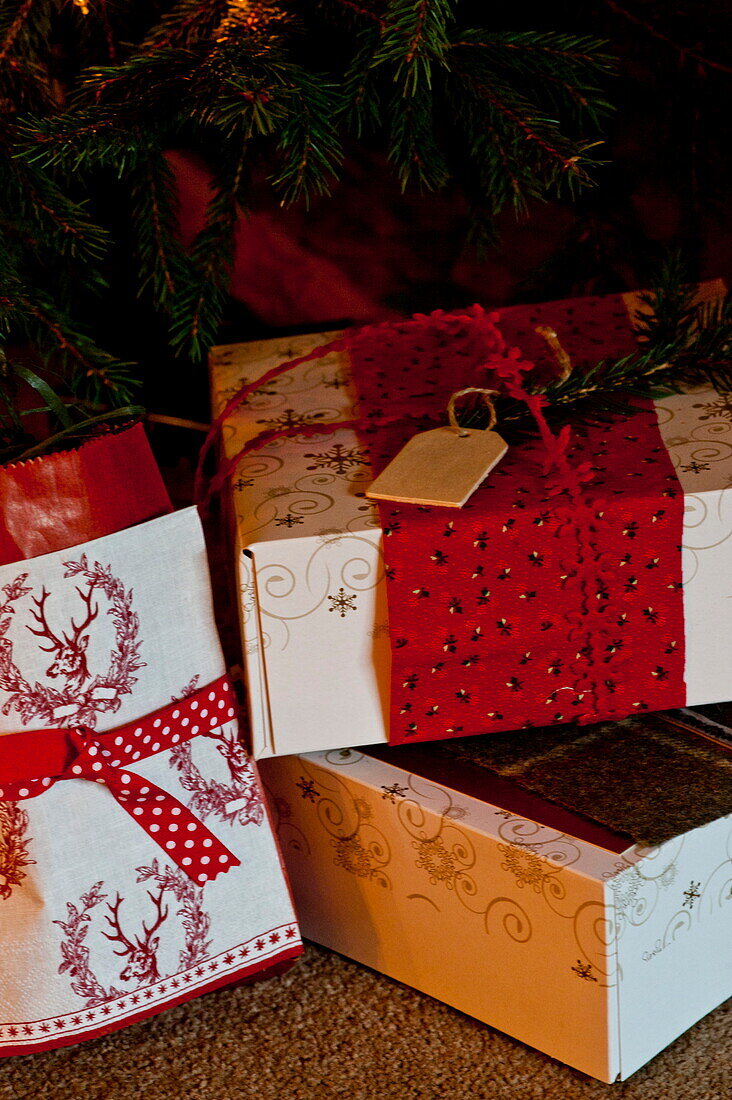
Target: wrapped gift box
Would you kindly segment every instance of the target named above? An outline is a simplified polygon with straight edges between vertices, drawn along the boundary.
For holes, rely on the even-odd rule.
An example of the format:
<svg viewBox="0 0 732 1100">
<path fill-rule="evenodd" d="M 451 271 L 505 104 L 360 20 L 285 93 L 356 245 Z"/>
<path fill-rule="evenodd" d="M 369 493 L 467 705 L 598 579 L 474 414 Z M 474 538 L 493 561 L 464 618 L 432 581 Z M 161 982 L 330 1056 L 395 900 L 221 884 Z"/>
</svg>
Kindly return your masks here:
<svg viewBox="0 0 732 1100">
<path fill-rule="evenodd" d="M 29 1053 L 101 1035 L 226 984 L 284 967 L 301 952 L 300 936 L 255 766 L 239 741 L 236 709 L 214 622 L 205 545 L 196 509 L 189 508 L 65 549 L 0 568 L 0 1055 Z"/>
<path fill-rule="evenodd" d="M 626 1078 L 732 993 L 732 954 L 729 947 L 732 870 L 732 817 L 722 817 L 651 848 L 519 788 L 511 781 L 445 755 L 445 745 L 334 751 L 262 761 L 262 769 L 305 936 L 439 999 L 606 1083 Z"/>
<path fill-rule="evenodd" d="M 230 483 L 230 505 L 234 517 L 244 655 L 249 695 L 254 756 L 261 757 L 368 743 L 388 738 L 391 655 L 379 512 L 364 494 L 373 477 L 366 438 L 345 427 L 321 438 L 281 437 L 242 461 Z M 708 389 L 656 401 L 660 433 L 684 494 L 685 521 L 681 564 L 685 626 L 685 702 L 692 705 L 729 699 L 732 685 L 725 648 L 717 642 L 731 633 L 732 523 L 732 423 L 728 398 Z M 339 422 L 351 417 L 355 398 L 347 354 L 338 352 L 291 370 L 255 392 L 223 426 L 223 451 L 230 457 L 264 428 Z M 338 334 L 323 334 L 213 348 L 211 363 L 214 410 L 220 410 L 236 390 L 259 379 L 271 367 L 304 354 Z M 595 320 L 597 355 L 613 353 Z M 622 296 L 628 316 L 640 306 L 636 295 Z M 589 305 L 603 307 L 604 299 L 588 299 Z M 346 729 L 342 721 L 346 708 L 351 718 Z"/>
</svg>

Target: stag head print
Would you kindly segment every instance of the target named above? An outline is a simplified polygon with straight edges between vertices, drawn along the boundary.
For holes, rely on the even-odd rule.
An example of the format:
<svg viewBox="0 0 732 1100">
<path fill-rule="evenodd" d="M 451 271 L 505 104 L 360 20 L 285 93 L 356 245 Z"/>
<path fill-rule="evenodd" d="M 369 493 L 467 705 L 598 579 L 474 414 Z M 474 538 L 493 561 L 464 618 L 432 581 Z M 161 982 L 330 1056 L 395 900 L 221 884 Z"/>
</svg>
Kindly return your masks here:
<svg viewBox="0 0 732 1100">
<path fill-rule="evenodd" d="M 158 980 L 160 976 L 157 964 L 157 953 L 159 946 L 159 937 L 153 935 L 168 917 L 168 908 L 163 906 L 163 888 L 157 896 L 148 890 L 148 895 L 154 906 L 156 915 L 150 928 L 143 921 L 142 928 L 143 932 L 142 937 L 136 935 L 134 941 L 127 938 L 121 928 L 119 913 L 122 897 L 118 894 L 114 904 L 106 903 L 110 913 L 105 918 L 113 930 L 112 934 L 102 933 L 109 941 L 121 943 L 121 950 L 115 950 L 115 954 L 128 960 L 119 975 L 121 981 L 134 981 L 140 984 L 152 983 Z"/>
<path fill-rule="evenodd" d="M 84 619 L 78 624 L 71 618 L 71 632 L 58 637 L 51 629 L 48 623 L 46 613 L 46 604 L 49 594 L 44 586 L 40 599 L 34 597 L 33 602 L 37 607 L 31 613 L 37 622 L 39 629 L 30 626 L 26 627 L 31 633 L 50 642 L 49 646 L 39 646 L 43 651 L 55 654 L 55 659 L 45 672 L 50 678 L 62 677 L 66 679 L 68 686 L 79 687 L 90 677 L 86 656 L 89 640 L 89 634 L 85 632 L 99 613 L 98 603 L 93 606 L 93 585 L 90 584 L 85 593 L 78 585 L 76 589 L 85 607 Z"/>
</svg>

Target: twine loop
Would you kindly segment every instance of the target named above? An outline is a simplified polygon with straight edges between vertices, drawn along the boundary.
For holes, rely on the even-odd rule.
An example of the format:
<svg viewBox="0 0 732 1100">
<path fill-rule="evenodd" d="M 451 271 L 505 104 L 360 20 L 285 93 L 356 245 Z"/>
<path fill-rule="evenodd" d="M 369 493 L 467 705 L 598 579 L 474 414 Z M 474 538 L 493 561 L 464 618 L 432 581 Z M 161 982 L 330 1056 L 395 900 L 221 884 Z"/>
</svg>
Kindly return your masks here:
<svg viewBox="0 0 732 1100">
<path fill-rule="evenodd" d="M 560 342 L 557 333 L 552 327 L 541 325 L 536 327 L 534 331 L 544 339 L 553 353 L 559 370 L 559 377 L 560 381 L 564 381 L 570 376 L 572 369 L 572 365 L 570 357 Z"/>
<path fill-rule="evenodd" d="M 467 436 L 470 432 L 460 426 L 456 418 L 455 407 L 457 399 L 472 394 L 480 395 L 489 412 L 489 422 L 485 430 L 489 431 L 497 424 L 497 416 L 492 398 L 493 395 L 498 395 L 498 390 L 475 387 L 468 387 L 452 394 L 448 402 L 447 409 L 448 418 L 450 427 L 461 437 Z"/>
</svg>

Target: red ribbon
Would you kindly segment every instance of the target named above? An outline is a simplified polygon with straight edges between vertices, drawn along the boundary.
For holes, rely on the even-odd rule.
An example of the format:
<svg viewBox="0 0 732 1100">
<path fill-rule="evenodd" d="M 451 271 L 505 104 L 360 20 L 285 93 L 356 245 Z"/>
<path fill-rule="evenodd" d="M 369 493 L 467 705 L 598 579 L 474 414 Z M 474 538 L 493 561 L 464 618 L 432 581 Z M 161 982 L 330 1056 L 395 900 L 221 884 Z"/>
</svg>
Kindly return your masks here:
<svg viewBox="0 0 732 1100">
<path fill-rule="evenodd" d="M 498 317 L 476 307 L 462 314 L 434 314 L 409 328 L 387 326 L 354 334 L 349 361 L 363 418 L 397 406 L 404 418 L 369 435 L 369 455 L 376 475 L 414 432 L 413 416 L 442 409 L 451 391 L 469 384 L 500 389 L 529 408 L 540 436 L 513 450 L 462 511 L 380 503 L 392 646 L 390 742 L 438 739 L 568 721 L 590 722 L 683 705 L 685 698 L 683 601 L 680 590 L 683 499 L 650 403 L 614 426 L 587 424 L 573 434 L 567 426 L 554 434 L 545 417 L 546 397 L 530 391 L 536 365 L 542 379 L 553 366 L 535 330 L 539 323 L 557 330 L 574 364 L 592 364 L 600 348 L 610 357 L 630 354 L 636 342 L 622 298 L 615 296 L 507 309 Z"/>
<path fill-rule="evenodd" d="M 201 884 L 237 866 L 242 862 L 178 799 L 130 769 L 134 764 L 200 735 L 207 735 L 237 714 L 230 679 L 224 675 L 179 702 L 175 702 L 140 719 L 104 733 L 78 727 L 23 732 L 0 737 L 0 800 L 17 801 L 42 795 L 58 781 L 82 779 L 105 785 L 117 802 L 194 882 Z"/>
</svg>

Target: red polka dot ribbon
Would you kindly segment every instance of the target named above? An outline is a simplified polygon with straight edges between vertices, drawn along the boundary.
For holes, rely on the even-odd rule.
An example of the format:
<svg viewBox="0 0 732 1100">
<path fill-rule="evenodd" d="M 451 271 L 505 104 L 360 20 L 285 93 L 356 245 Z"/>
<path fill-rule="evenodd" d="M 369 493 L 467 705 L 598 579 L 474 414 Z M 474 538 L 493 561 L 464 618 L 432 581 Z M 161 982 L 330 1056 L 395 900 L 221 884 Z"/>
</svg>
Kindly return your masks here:
<svg viewBox="0 0 732 1100">
<path fill-rule="evenodd" d="M 198 736 L 209 734 L 236 715 L 234 696 L 229 678 L 224 676 L 184 699 L 119 728 L 101 734 L 87 728 L 53 729 L 12 734 L 0 739 L 0 800 L 16 801 L 41 795 L 59 780 L 84 779 L 105 785 L 118 803 L 194 882 L 201 884 L 241 864 L 239 859 L 180 801 L 131 769 L 133 764 Z"/>
</svg>

